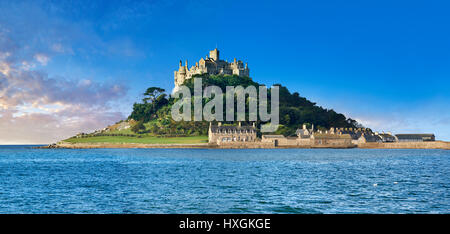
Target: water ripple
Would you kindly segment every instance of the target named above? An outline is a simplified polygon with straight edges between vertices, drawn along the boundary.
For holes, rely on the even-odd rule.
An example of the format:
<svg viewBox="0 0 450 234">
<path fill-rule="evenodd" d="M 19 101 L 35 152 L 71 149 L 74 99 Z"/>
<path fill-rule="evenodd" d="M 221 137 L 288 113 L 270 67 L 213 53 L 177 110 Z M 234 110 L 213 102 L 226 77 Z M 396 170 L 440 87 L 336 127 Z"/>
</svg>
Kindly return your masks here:
<svg viewBox="0 0 450 234">
<path fill-rule="evenodd" d="M 139 149 L 41 150 L 17 146 L 0 147 L 0 213 L 450 213 L 450 151 L 440 150 L 372 150 L 356 149 L 344 150 L 322 149 L 244 149 L 237 150 L 179 149 Z"/>
</svg>

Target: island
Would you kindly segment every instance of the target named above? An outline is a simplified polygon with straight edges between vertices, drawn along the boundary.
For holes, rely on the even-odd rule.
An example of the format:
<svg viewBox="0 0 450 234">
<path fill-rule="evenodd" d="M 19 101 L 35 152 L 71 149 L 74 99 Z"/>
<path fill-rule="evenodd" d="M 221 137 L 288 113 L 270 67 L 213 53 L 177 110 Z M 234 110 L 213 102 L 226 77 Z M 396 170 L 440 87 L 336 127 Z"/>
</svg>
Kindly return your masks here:
<svg viewBox="0 0 450 234">
<path fill-rule="evenodd" d="M 259 119 L 251 121 L 249 116 L 243 121 L 205 121 L 175 121 L 170 112 L 181 98 L 169 96 L 164 89 L 157 87 L 151 87 L 147 88 L 141 103 L 134 103 L 132 112 L 127 119 L 123 120 L 99 130 L 88 133 L 82 133 L 42 148 L 210 148 L 214 149 L 235 148 L 362 148 L 374 149 L 376 148 L 389 149 L 450 149 L 450 142 L 437 141 L 433 133 L 403 134 L 393 134 L 389 132 L 375 132 L 354 120 L 332 110 L 321 107 L 302 96 L 297 92 L 292 93 L 285 87 L 280 84 L 273 84 L 279 88 L 279 124 L 277 130 L 271 133 L 261 132 L 261 128 L 269 122 Z M 187 60 L 184 65 L 180 61 L 178 70 L 174 71 L 174 92 L 182 87 L 186 87 L 189 91 L 194 93 L 196 88 L 194 82 L 195 78 L 202 78 L 201 91 L 211 85 L 224 91 L 229 87 L 266 87 L 250 79 L 250 71 L 248 64 L 234 58 L 233 63 L 220 59 L 219 50 L 216 48 L 189 68 Z M 244 93 L 245 111 L 251 107 L 251 97 Z M 200 99 L 200 104 L 209 102 L 212 97 L 204 96 Z M 213 98 L 226 99 L 225 92 Z M 192 103 L 196 102 L 192 96 Z M 237 99 L 232 99 L 235 104 Z"/>
</svg>

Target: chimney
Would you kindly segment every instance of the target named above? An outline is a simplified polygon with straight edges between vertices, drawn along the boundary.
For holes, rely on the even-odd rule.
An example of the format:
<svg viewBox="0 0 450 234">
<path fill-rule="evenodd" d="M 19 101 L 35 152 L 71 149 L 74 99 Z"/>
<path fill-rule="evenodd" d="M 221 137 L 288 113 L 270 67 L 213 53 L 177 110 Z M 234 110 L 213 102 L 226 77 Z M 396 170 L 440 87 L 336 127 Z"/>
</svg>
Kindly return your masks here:
<svg viewBox="0 0 450 234">
<path fill-rule="evenodd" d="M 306 130 L 306 124 L 303 124 L 303 128 L 302 126 L 303 130 Z"/>
</svg>

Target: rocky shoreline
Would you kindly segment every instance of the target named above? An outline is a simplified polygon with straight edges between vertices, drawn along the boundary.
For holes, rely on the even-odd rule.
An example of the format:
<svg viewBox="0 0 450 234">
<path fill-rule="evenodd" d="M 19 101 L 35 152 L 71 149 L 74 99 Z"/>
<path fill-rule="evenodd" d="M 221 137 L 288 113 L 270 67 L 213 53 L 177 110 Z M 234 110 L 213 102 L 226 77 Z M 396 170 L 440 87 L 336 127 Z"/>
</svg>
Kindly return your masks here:
<svg viewBox="0 0 450 234">
<path fill-rule="evenodd" d="M 344 145 L 346 146 L 326 145 L 311 145 L 289 146 L 272 146 L 264 144 L 232 145 L 219 145 L 206 143 L 190 144 L 153 144 L 131 143 L 73 143 L 61 142 L 36 148 L 55 149 L 84 149 L 107 148 L 192 148 L 215 149 L 252 149 L 261 148 L 272 149 L 295 148 L 325 148 L 344 149 L 353 148 L 376 149 L 443 149 L 450 150 L 450 142 L 438 141 L 434 141 L 432 142 L 406 142 L 384 143 L 366 143 L 352 146 Z"/>
</svg>

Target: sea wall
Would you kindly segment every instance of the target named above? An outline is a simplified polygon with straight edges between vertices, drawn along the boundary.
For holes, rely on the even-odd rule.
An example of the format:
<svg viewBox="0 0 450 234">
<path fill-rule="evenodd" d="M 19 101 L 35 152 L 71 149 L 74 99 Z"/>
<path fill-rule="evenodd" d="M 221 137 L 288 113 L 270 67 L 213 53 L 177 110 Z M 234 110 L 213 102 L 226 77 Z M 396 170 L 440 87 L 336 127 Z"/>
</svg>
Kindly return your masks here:
<svg viewBox="0 0 450 234">
<path fill-rule="evenodd" d="M 428 142 L 403 142 L 381 143 L 374 143 L 376 142 L 368 143 L 362 143 L 358 144 L 358 148 L 369 148 L 390 149 L 450 149 L 450 142 L 438 141 L 432 141 Z"/>
<path fill-rule="evenodd" d="M 278 148 L 356 148 L 354 147 L 370 149 L 445 149 L 450 150 L 450 142 L 439 141 L 429 142 L 406 142 L 384 143 L 361 143 L 357 145 L 344 143 L 339 144 L 335 142 L 332 144 L 304 144 L 307 142 L 298 142 L 295 144 L 281 144 L 275 146 L 274 142 L 234 142 L 224 143 L 219 145 L 212 143 L 182 144 L 153 144 L 131 143 L 73 143 L 61 142 L 57 144 L 52 144 L 41 148 L 56 148 L 79 149 L 110 148 L 207 148 L 230 149 L 248 149 L 265 148 L 269 149 Z"/>
</svg>

